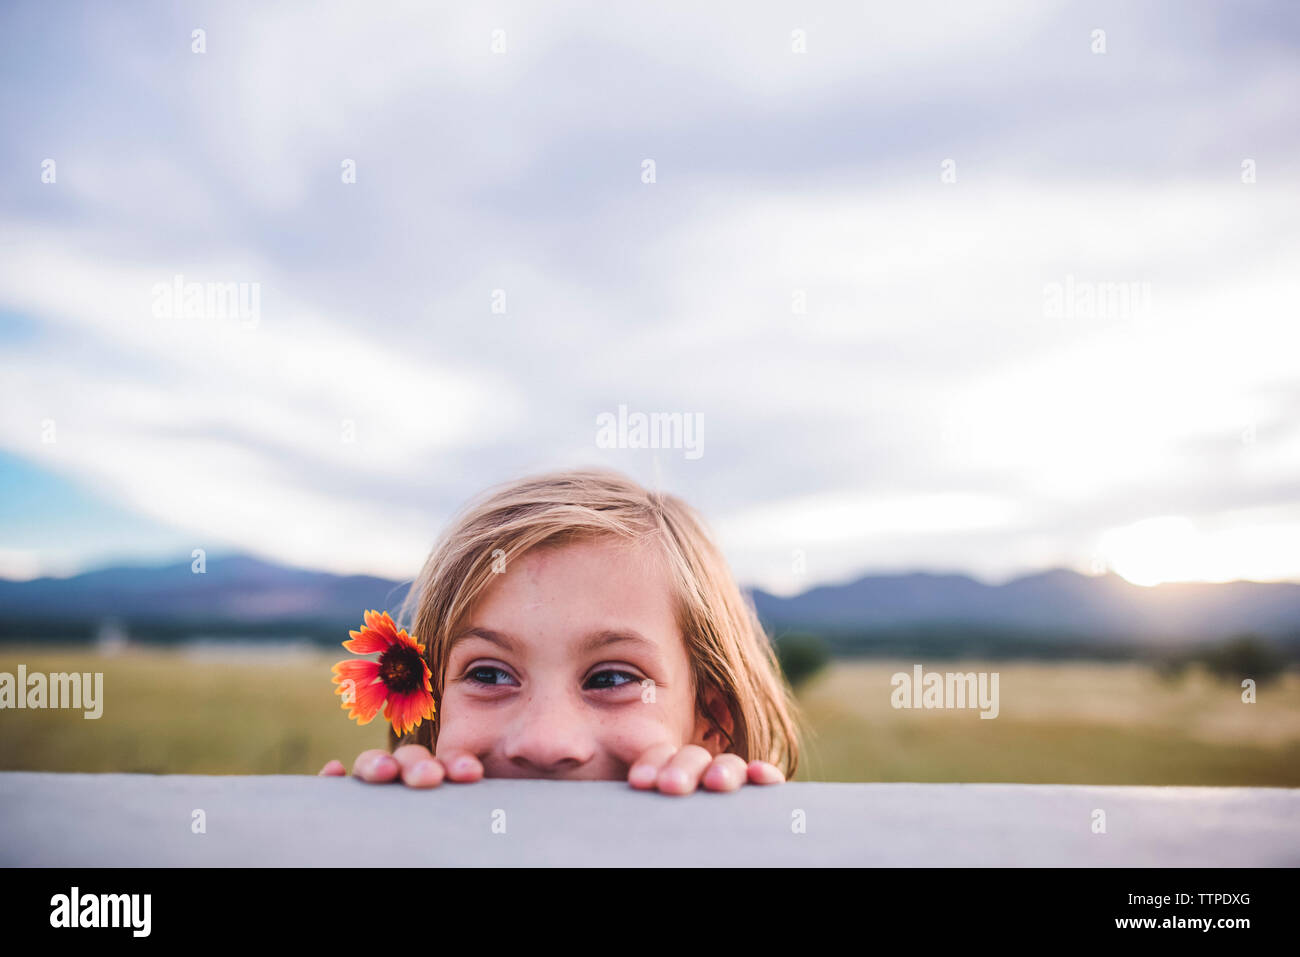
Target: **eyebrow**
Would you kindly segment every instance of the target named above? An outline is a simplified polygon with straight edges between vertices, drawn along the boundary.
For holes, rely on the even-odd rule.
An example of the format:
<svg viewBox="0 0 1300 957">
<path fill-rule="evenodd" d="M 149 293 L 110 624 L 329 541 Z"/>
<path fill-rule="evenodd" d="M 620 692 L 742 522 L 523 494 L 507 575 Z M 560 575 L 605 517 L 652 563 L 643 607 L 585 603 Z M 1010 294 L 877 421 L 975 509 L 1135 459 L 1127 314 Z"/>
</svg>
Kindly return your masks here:
<svg viewBox="0 0 1300 957">
<path fill-rule="evenodd" d="M 619 643 L 630 643 L 640 646 L 648 652 L 656 653 L 658 649 L 654 643 L 635 630 L 619 628 L 621 629 L 603 629 L 590 633 L 578 642 L 576 649 L 579 654 L 587 654 L 604 647 Z M 473 627 L 462 632 L 454 637 L 448 650 L 448 655 L 463 640 L 470 637 L 476 637 L 495 644 L 508 651 L 519 652 L 519 642 L 509 634 L 485 628 Z"/>
</svg>

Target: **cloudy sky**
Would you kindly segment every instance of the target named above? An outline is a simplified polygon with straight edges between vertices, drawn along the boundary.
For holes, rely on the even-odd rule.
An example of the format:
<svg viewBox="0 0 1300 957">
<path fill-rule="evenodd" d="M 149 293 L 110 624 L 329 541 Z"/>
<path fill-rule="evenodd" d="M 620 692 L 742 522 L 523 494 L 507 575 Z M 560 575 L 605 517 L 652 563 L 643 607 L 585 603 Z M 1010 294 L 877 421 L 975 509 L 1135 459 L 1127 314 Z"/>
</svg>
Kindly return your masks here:
<svg viewBox="0 0 1300 957">
<path fill-rule="evenodd" d="M 182 4 L 5 3 L 0 22 L 0 575 L 19 577 L 233 550 L 322 569 L 411 577 L 451 512 L 487 485 L 543 468 L 604 463 L 683 496 L 705 513 L 742 580 L 785 591 L 874 571 L 955 570 L 992 582 L 1047 567 L 1112 568 L 1134 580 L 1300 577 L 1300 10 L 1293 3 L 1026 3 Z M 693 448 L 602 447 L 596 422 L 624 405 L 629 413 L 677 413 L 700 426 Z M 228 283 L 246 295 L 232 310 L 205 296 Z"/>
</svg>

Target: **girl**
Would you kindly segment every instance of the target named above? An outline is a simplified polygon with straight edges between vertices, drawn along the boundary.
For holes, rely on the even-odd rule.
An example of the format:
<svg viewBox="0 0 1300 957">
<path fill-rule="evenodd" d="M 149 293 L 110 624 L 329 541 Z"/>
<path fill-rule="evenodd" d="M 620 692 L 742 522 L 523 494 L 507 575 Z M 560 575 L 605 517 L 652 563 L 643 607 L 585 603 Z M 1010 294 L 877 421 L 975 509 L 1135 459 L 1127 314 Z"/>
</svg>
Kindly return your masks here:
<svg viewBox="0 0 1300 957">
<path fill-rule="evenodd" d="M 353 774 L 369 782 L 400 780 L 413 788 L 492 777 L 626 780 L 634 787 L 684 795 L 700 786 L 719 791 L 784 781 L 797 769 L 801 717 L 766 636 L 695 511 L 672 495 L 649 491 L 614 471 L 584 469 L 534 476 L 498 487 L 460 515 L 433 549 L 399 616 L 423 645 L 431 674 L 436 714 L 402 737 L 389 730 L 389 750 L 367 750 L 357 758 Z M 320 774 L 344 775 L 342 763 L 331 760 Z"/>
</svg>

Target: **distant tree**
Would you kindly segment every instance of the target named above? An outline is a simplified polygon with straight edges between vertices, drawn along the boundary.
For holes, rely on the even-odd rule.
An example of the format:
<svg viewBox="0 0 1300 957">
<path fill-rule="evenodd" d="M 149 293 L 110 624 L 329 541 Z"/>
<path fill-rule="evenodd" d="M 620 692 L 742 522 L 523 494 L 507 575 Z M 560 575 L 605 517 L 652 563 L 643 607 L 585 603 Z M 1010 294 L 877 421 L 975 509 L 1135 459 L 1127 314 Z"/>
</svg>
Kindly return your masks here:
<svg viewBox="0 0 1300 957">
<path fill-rule="evenodd" d="M 796 688 L 827 665 L 831 656 L 826 642 L 818 635 L 807 633 L 790 633 L 778 637 L 774 643 L 779 663 L 792 688 Z"/>
<path fill-rule="evenodd" d="M 1286 659 L 1278 648 L 1255 633 L 1238 634 L 1220 645 L 1205 652 L 1202 659 L 1209 670 L 1221 679 L 1237 682 L 1247 678 L 1254 679 L 1257 685 L 1261 686 L 1279 676 L 1286 668 Z"/>
</svg>

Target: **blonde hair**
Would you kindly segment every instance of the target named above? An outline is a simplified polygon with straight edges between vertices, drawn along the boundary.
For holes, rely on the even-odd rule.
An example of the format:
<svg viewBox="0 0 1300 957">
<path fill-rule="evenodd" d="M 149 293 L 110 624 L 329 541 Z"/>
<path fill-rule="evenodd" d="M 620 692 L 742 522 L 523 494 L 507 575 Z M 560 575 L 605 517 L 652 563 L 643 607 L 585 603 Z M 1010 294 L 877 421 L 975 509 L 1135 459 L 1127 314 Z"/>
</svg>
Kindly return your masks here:
<svg viewBox="0 0 1300 957">
<path fill-rule="evenodd" d="M 734 723 L 727 750 L 747 760 L 767 760 L 792 779 L 799 762 L 799 709 L 753 607 L 738 588 L 723 557 L 696 512 L 675 496 L 647 490 L 622 474 L 606 469 L 576 469 L 528 477 L 493 488 L 459 514 L 433 549 L 398 613 L 403 625 L 424 645 L 436 702 L 441 702 L 446 668 L 453 637 L 494 578 L 494 565 L 511 562 L 535 547 L 610 537 L 636 543 L 651 540 L 658 542 L 676 592 L 678 621 L 691 665 L 697 713 L 723 732 L 705 702 L 709 685 L 722 692 Z M 389 729 L 390 749 L 402 743 L 418 743 L 435 750 L 441 716 L 441 711 L 402 739 Z"/>
</svg>

